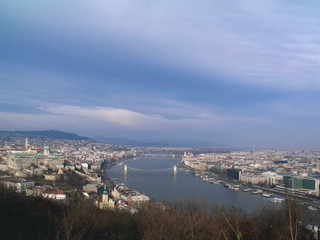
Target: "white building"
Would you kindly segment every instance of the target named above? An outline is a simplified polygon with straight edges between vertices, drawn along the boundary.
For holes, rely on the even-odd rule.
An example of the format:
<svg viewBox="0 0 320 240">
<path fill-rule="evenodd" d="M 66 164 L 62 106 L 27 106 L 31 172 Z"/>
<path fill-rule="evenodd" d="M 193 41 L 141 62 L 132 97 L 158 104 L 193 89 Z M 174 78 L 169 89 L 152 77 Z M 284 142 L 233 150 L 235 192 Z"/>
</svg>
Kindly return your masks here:
<svg viewBox="0 0 320 240">
<path fill-rule="evenodd" d="M 42 197 L 45 198 L 55 200 L 62 201 L 66 201 L 67 196 L 62 190 L 55 188 L 53 189 L 48 189 L 44 191 L 43 190 Z"/>
<path fill-rule="evenodd" d="M 268 171 L 269 172 L 265 172 L 260 175 L 264 176 L 266 179 L 266 184 L 268 184 L 272 186 L 280 184 L 283 180 L 283 176 L 281 175 L 277 175 L 277 173 Z"/>
<path fill-rule="evenodd" d="M 263 173 L 253 172 L 244 172 L 246 171 L 242 172 L 240 179 L 240 181 L 245 183 L 248 184 L 254 184 L 252 185 L 259 184 L 265 184 L 267 180 L 265 175 L 264 177 L 262 174 Z"/>
</svg>

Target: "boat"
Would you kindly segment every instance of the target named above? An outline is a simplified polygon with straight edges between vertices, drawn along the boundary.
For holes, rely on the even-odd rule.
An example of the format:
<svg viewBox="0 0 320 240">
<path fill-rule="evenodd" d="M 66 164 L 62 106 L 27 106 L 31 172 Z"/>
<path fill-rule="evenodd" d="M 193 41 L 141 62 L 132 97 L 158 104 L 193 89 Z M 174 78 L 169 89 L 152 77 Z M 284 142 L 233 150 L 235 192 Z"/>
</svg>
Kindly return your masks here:
<svg viewBox="0 0 320 240">
<path fill-rule="evenodd" d="M 318 209 L 316 207 L 312 206 L 311 206 L 306 207 L 310 210 L 314 211 L 318 211 Z"/>
<path fill-rule="evenodd" d="M 237 190 L 239 190 L 239 185 L 232 185 L 234 186 L 230 186 L 229 188 L 235 190 L 239 191 Z"/>
<path fill-rule="evenodd" d="M 221 180 L 216 180 L 218 181 L 214 181 L 214 184 L 220 185 L 222 182 Z"/>
<path fill-rule="evenodd" d="M 262 190 L 256 190 L 258 191 L 251 192 L 251 193 L 256 195 L 262 193 Z"/>
<path fill-rule="evenodd" d="M 263 193 L 262 196 L 268 198 L 270 198 L 272 195 L 273 194 Z"/>
<path fill-rule="evenodd" d="M 229 188 L 230 188 L 231 185 L 229 184 L 223 184 L 224 187 Z"/>
<path fill-rule="evenodd" d="M 285 199 L 286 198 L 274 197 L 269 199 L 271 200 L 269 201 L 276 203 L 280 203 L 284 201 Z"/>
<path fill-rule="evenodd" d="M 214 183 L 214 179 L 212 178 L 208 178 L 208 182 L 212 184 Z"/>
<path fill-rule="evenodd" d="M 249 189 L 243 189 L 244 192 L 247 192 L 251 190 L 251 188 L 247 188 Z"/>
<path fill-rule="evenodd" d="M 206 176 L 201 176 L 202 181 L 207 182 L 208 182 L 208 177 Z"/>
</svg>

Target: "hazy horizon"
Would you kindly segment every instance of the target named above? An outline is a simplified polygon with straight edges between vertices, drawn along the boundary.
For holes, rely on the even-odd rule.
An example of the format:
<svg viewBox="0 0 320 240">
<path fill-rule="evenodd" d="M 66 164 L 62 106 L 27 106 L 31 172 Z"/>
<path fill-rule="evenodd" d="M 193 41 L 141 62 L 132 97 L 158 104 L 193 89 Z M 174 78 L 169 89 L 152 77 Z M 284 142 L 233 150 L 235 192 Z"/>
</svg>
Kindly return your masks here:
<svg viewBox="0 0 320 240">
<path fill-rule="evenodd" d="M 159 2 L 139 1 L 57 1 L 51 2 L 31 0 L 27 2 L 3 0 L 0 4 L 0 126 L 2 130 L 38 130 L 53 129 L 91 137 L 99 135 L 109 137 L 156 140 L 160 139 L 192 141 L 197 140 L 209 141 L 220 144 L 239 147 L 318 149 L 320 145 L 319 112 L 320 94 L 320 20 L 318 16 L 320 5 L 318 1 L 303 2 L 278 0 L 246 1 L 163 1 Z"/>
</svg>

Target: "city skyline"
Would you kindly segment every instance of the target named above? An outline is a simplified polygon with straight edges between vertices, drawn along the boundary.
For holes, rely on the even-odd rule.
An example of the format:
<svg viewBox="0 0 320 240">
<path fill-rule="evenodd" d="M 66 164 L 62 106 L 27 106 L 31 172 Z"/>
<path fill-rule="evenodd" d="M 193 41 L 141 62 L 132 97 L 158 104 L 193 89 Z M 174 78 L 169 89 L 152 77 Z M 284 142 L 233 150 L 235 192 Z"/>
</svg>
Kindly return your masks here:
<svg viewBox="0 0 320 240">
<path fill-rule="evenodd" d="M 320 35 L 318 14 L 320 5 L 316 0 L 303 3 L 296 1 L 230 1 L 226 2 L 196 1 L 155 2 L 139 1 L 56 1 L 52 3 L 40 1 L 5 1 L 0 2 L 0 130 L 41 130 L 52 129 L 71 132 L 90 137 L 98 135 L 133 139 L 201 140 L 205 140 L 231 146 L 248 147 L 308 148 L 319 149 L 320 143 L 318 123 L 320 119 L 319 111 L 320 89 Z"/>
</svg>

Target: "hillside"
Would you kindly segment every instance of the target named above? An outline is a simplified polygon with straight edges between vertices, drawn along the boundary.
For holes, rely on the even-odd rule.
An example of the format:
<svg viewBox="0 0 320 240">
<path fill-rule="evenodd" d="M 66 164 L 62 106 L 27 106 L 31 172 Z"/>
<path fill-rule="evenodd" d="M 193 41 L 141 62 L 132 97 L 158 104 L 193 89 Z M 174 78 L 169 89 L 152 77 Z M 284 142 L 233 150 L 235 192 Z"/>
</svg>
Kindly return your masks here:
<svg viewBox="0 0 320 240">
<path fill-rule="evenodd" d="M 302 222 L 299 218 L 299 209 L 292 210 L 291 215 L 292 223 L 290 229 L 290 218 L 288 214 L 288 208 L 263 208 L 252 216 L 248 216 L 239 210 L 225 208 L 214 204 L 200 208 L 191 201 L 184 201 L 167 203 L 167 208 L 153 204 L 142 207 L 136 215 L 123 211 L 114 211 L 110 210 L 104 211 L 96 209 L 91 203 L 79 202 L 71 203 L 67 205 L 50 201 L 45 199 L 30 197 L 26 197 L 17 194 L 0 186 L 0 210 L 1 214 L 0 221 L 3 236 L 7 239 L 113 239 L 137 239 L 148 240 L 165 239 L 180 240 L 196 239 L 201 240 L 217 239 L 275 240 L 281 239 L 285 240 L 294 239 L 300 240 L 313 239 L 309 231 L 302 227 Z M 297 238 L 293 237 L 297 234 Z"/>
<path fill-rule="evenodd" d="M 52 130 L 45 130 L 43 131 L 0 131 L 0 136 L 1 138 L 8 137 L 30 137 L 28 138 L 37 137 L 42 137 L 55 139 L 60 140 L 91 140 L 91 139 L 87 137 L 83 137 L 73 133 L 69 133 L 60 131 Z"/>
</svg>

